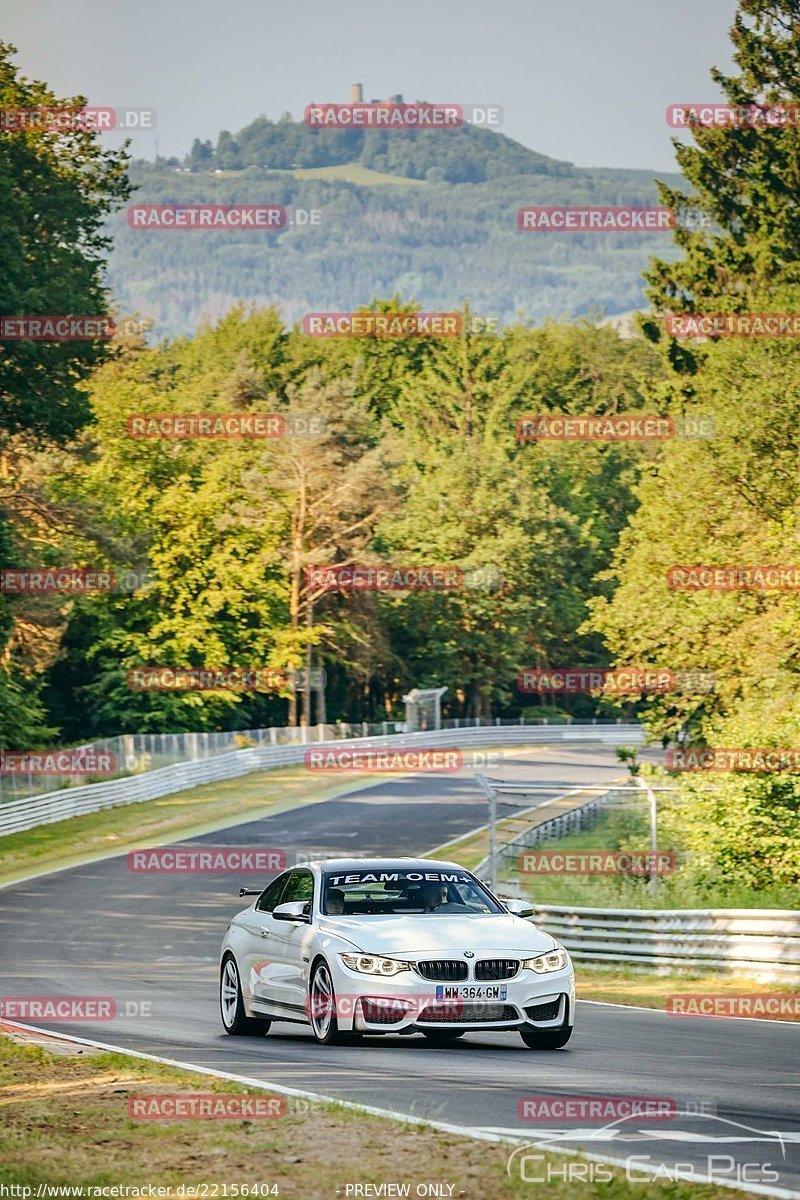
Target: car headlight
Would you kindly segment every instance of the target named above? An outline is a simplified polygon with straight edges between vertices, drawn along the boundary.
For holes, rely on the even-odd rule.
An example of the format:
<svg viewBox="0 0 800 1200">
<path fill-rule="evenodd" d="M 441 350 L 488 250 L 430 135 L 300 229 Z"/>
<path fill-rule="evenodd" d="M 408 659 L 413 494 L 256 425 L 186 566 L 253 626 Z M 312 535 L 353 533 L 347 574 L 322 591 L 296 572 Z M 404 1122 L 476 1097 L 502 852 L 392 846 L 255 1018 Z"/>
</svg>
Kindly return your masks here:
<svg viewBox="0 0 800 1200">
<path fill-rule="evenodd" d="M 361 973 L 386 977 L 394 976 L 400 972 L 410 970 L 408 963 L 397 960 L 365 954 L 342 953 L 340 956 L 344 964 L 351 970 Z"/>
<path fill-rule="evenodd" d="M 545 954 L 529 959 L 523 960 L 522 967 L 530 969 L 539 974 L 551 973 L 565 968 L 569 962 L 567 952 L 561 947 L 557 947 Z"/>
</svg>

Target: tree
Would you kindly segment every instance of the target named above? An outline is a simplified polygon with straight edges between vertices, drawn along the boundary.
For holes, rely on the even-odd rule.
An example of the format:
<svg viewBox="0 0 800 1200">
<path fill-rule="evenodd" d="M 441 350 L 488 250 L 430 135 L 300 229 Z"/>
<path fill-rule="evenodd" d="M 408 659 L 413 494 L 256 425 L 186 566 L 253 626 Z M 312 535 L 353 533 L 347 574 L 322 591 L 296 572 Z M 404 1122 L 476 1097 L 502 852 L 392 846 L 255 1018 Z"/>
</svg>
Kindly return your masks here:
<svg viewBox="0 0 800 1200">
<path fill-rule="evenodd" d="M 271 390 L 280 383 L 285 339 L 281 322 L 273 310 L 247 315 L 239 309 L 191 339 L 131 354 L 126 360 L 107 364 L 97 375 L 90 394 L 97 426 L 86 438 L 85 463 L 69 482 L 70 491 L 90 512 L 99 498 L 106 523 L 106 553 L 112 558 L 126 554 L 146 562 L 153 576 L 147 586 L 132 595 L 90 598 L 76 607 L 75 629 L 85 629 L 87 608 L 93 620 L 92 644 L 86 651 L 95 668 L 90 685 L 78 684 L 86 722 L 97 722 L 104 731 L 207 728 L 261 710 L 261 721 L 278 720 L 283 705 L 274 694 L 131 692 L 125 679 L 129 669 L 144 665 L 215 667 L 273 667 L 277 635 L 285 616 L 286 586 L 279 562 L 271 559 L 281 533 L 276 518 L 253 528 L 237 518 L 235 502 L 240 493 L 241 476 L 256 452 L 251 442 L 141 439 L 129 437 L 125 425 L 128 414 L 269 411 Z"/>
<path fill-rule="evenodd" d="M 98 133 L 82 127 L 50 129 L 32 124 L 0 134 L 0 312 L 7 316 L 104 316 L 108 302 L 103 283 L 104 256 L 111 243 L 103 227 L 110 213 L 127 197 L 126 152 L 102 150 Z M 90 417 L 82 385 L 106 349 L 100 341 L 44 341 L 3 339 L 0 367 L 0 542 L 4 565 L 23 565 L 39 554 L 38 546 L 55 541 L 54 514 L 43 500 L 31 459 L 34 450 L 66 443 Z M 10 658 L 19 606 L 0 596 L 0 744 L 22 735 L 29 744 L 37 727 L 42 738 L 50 732 L 42 722 L 30 663 L 20 656 L 12 669 Z M 44 83 L 19 76 L 12 61 L 14 46 L 0 42 L 0 110 L 83 108 L 85 98 L 58 99 Z"/>
<path fill-rule="evenodd" d="M 396 654 L 402 664 L 402 685 L 448 685 L 451 710 L 482 718 L 515 695 L 515 680 L 529 653 L 531 638 L 546 638 L 560 607 L 569 611 L 573 588 L 569 563 L 580 534 L 570 514 L 548 492 L 546 484 L 530 467 L 530 448 L 516 442 L 516 421 L 522 401 L 509 374 L 505 339 L 471 332 L 441 341 L 418 372 L 410 376 L 388 415 L 401 432 L 402 475 L 408 496 L 401 516 L 381 525 L 378 544 L 392 561 L 425 566 L 455 566 L 464 569 L 464 585 L 453 591 L 387 596 L 382 602 Z"/>
<path fill-rule="evenodd" d="M 210 140 L 202 141 L 197 138 L 195 138 L 190 152 L 186 160 L 188 166 L 194 171 L 204 171 L 208 170 L 213 166 L 214 160 L 214 150 Z"/>
<path fill-rule="evenodd" d="M 267 513 L 277 513 L 282 534 L 274 557 L 286 573 L 289 591 L 287 628 L 281 634 L 280 665 L 289 668 L 306 667 L 301 723 L 311 722 L 311 676 L 313 647 L 321 646 L 318 667 L 325 661 L 325 650 L 359 670 L 351 649 L 364 641 L 357 622 L 347 612 L 352 593 L 340 598 L 308 580 L 307 570 L 315 566 L 340 566 L 366 559 L 376 523 L 393 507 L 396 494 L 378 424 L 370 413 L 367 399 L 357 397 L 351 380 L 328 380 L 314 367 L 301 385 L 289 385 L 279 410 L 290 430 L 300 420 L 313 420 L 320 427 L 317 432 L 288 437 L 265 447 L 254 466 L 243 476 L 243 495 L 235 506 L 250 526 L 260 527 Z M 296 699 L 293 692 L 289 712 L 290 725 L 297 722 Z M 356 612 L 364 608 L 356 602 Z"/>
<path fill-rule="evenodd" d="M 223 129 L 219 136 L 216 151 L 215 161 L 220 169 L 227 170 L 235 170 L 241 166 L 240 157 L 240 147 L 229 131 Z"/>
<path fill-rule="evenodd" d="M 732 338 L 711 348 L 701 375 L 705 412 L 713 418 L 716 434 L 713 439 L 675 440 L 666 446 L 661 460 L 644 477 L 636 492 L 639 506 L 622 536 L 606 577 L 614 582 L 613 594 L 593 599 L 591 627 L 602 634 L 617 664 L 711 671 L 717 675 L 715 692 L 649 697 L 643 713 L 654 734 L 674 736 L 683 725 L 710 717 L 730 715 L 748 694 L 780 695 L 793 708 L 798 668 L 795 657 L 800 631 L 793 617 L 795 598 L 782 592 L 679 591 L 669 587 L 668 574 L 676 566 L 786 563 L 795 560 L 796 485 L 800 414 L 800 357 L 793 345 L 765 340 L 756 345 Z"/>
<path fill-rule="evenodd" d="M 800 212 L 796 184 L 800 171 L 800 127 L 792 122 L 779 127 L 705 127 L 695 122 L 691 128 L 693 143 L 683 144 L 675 140 L 676 157 L 691 191 L 659 184 L 660 200 L 678 213 L 682 223 L 673 236 L 685 255 L 676 261 L 653 260 L 645 275 L 649 283 L 648 296 L 656 312 L 747 311 L 753 296 L 769 294 L 775 287 L 800 282 Z M 740 0 L 731 33 L 738 73 L 728 76 L 714 67 L 711 74 L 732 107 L 800 104 L 800 0 Z M 700 214 L 712 219 L 707 228 L 692 228 L 692 219 Z M 650 317 L 645 326 L 651 337 L 659 338 L 659 323 Z M 682 349 L 672 346 L 675 362 L 685 361 Z"/>
<path fill-rule="evenodd" d="M 51 130 L 28 127 L 4 132 L 0 139 L 0 311 L 5 315 L 61 315 L 104 316 L 108 310 L 102 276 L 105 254 L 112 243 L 104 227 L 109 214 L 130 194 L 125 174 L 126 152 L 101 149 L 99 133 L 83 128 Z M 88 419 L 88 407 L 79 387 L 105 350 L 98 341 L 48 342 L 4 339 L 0 368 L 0 452 L 8 452 L 9 439 L 20 433 L 38 442 L 49 439 L 64 441 Z M 3 110 L 83 107 L 85 98 L 57 99 L 44 83 L 19 76 L 10 58 L 16 49 L 0 41 L 0 105 Z"/>
</svg>

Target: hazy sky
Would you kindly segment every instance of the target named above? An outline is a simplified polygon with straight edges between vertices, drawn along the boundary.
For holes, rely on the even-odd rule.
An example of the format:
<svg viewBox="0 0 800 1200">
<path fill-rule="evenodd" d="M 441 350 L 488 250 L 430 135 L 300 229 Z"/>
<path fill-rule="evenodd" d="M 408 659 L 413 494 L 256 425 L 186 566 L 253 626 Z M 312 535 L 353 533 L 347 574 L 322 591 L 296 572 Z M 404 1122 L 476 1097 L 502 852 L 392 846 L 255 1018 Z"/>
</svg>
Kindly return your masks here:
<svg viewBox="0 0 800 1200">
<path fill-rule="evenodd" d="M 403 93 L 406 98 L 504 106 L 503 132 L 535 150 L 582 165 L 671 169 L 674 159 L 664 112 L 669 103 L 717 99 L 708 68 L 730 66 L 728 33 L 736 0 L 466 0 L 211 0 L 4 0 L 1 37 L 19 47 L 18 63 L 25 74 L 48 81 L 59 95 L 86 94 L 92 106 L 146 106 L 157 110 L 157 130 L 134 138 L 133 153 L 150 158 L 155 153 L 184 155 L 195 136 L 214 140 L 221 129 L 237 130 L 261 113 L 275 119 L 288 110 L 298 118 L 309 101 L 347 100 L 350 82 L 363 82 L 365 98 Z"/>
</svg>

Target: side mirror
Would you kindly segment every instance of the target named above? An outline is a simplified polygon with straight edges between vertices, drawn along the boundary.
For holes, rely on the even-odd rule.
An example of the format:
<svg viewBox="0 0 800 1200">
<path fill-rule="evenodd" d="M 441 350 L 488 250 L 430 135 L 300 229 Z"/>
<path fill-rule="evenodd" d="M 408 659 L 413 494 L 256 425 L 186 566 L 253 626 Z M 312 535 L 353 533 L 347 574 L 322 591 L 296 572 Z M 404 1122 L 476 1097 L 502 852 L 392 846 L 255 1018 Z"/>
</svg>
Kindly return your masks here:
<svg viewBox="0 0 800 1200">
<path fill-rule="evenodd" d="M 307 910 L 309 907 L 309 901 L 297 901 L 279 904 L 272 912 L 272 916 L 275 920 L 302 923 L 310 923 L 310 916 Z"/>
<path fill-rule="evenodd" d="M 500 900 L 510 914 L 520 917 L 528 917 L 534 915 L 534 910 L 528 901 L 521 900 L 513 898 L 507 898 L 499 897 Z"/>
</svg>

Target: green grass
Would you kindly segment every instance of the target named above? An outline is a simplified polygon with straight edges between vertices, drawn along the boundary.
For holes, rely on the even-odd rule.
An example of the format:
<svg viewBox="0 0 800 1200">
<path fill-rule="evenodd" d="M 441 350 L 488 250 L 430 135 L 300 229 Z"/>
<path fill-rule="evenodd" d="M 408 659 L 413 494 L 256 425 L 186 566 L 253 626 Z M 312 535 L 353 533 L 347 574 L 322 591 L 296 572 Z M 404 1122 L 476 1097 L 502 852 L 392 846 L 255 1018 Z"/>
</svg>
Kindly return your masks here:
<svg viewBox="0 0 800 1200">
<path fill-rule="evenodd" d="M 673 994 L 724 995 L 796 995 L 796 984 L 758 981 L 743 975 L 720 975 L 706 971 L 671 969 L 664 973 L 641 972 L 628 967 L 610 966 L 592 966 L 575 963 L 576 991 L 578 1000 L 591 1000 L 665 1010 L 668 997 Z M 772 1019 L 799 1021 L 800 1017 L 781 1015 Z"/>
</svg>

